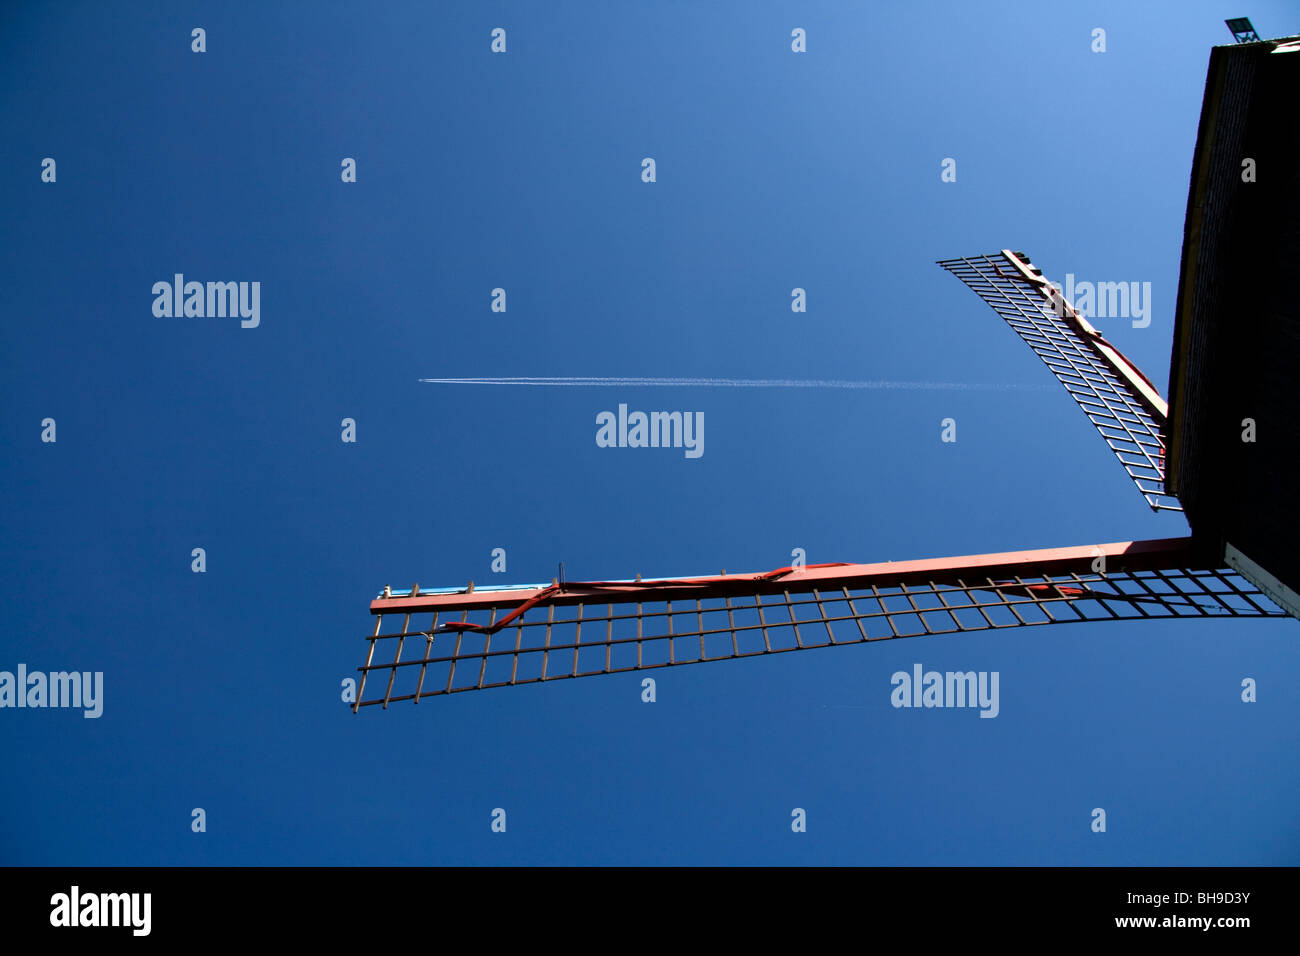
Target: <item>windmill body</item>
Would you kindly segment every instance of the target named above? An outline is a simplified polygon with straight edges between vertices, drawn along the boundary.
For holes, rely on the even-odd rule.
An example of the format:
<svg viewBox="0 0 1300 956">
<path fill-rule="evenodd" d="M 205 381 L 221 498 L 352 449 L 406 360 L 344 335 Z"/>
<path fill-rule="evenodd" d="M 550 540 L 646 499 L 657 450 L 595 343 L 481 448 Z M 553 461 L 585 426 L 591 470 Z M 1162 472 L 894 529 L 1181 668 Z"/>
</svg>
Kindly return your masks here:
<svg viewBox="0 0 1300 956">
<path fill-rule="evenodd" d="M 1036 354 L 1086 414 L 1152 510 L 1184 512 L 1193 532 L 1187 537 L 895 562 L 793 566 L 754 573 L 629 580 L 567 581 L 493 588 L 385 589 L 369 606 L 375 621 L 353 709 L 464 691 L 910 637 L 1048 624 L 1132 619 L 1300 616 L 1300 559 L 1292 545 L 1297 527 L 1290 495 L 1293 449 L 1300 447 L 1300 412 L 1293 369 L 1300 367 L 1300 313 L 1295 295 L 1265 277 L 1291 274 L 1300 256 L 1300 178 L 1293 172 L 1300 144 L 1297 124 L 1276 122 L 1300 97 L 1300 37 L 1215 48 L 1212 52 L 1189 193 L 1168 398 L 1022 252 L 1008 250 L 939 262 L 981 297 Z"/>
</svg>

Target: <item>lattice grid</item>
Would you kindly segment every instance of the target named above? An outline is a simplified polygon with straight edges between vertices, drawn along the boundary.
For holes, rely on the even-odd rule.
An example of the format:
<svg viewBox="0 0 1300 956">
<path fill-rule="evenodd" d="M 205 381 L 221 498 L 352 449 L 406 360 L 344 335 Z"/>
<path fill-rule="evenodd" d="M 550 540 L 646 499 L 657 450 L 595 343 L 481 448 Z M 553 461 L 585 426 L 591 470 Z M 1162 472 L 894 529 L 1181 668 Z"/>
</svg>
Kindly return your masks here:
<svg viewBox="0 0 1300 956">
<path fill-rule="evenodd" d="M 1161 433 L 1162 417 L 1157 417 L 1094 347 L 1055 310 L 1040 287 L 1029 282 L 1002 254 L 942 260 L 938 264 L 961 280 L 995 310 L 1047 365 L 1093 423 L 1153 509 L 1182 511 L 1177 499 L 1164 491 L 1164 441 Z"/>
<path fill-rule="evenodd" d="M 464 691 L 917 636 L 1083 621 L 1177 618 L 1265 617 L 1283 614 L 1248 581 L 1230 569 L 1148 569 L 1129 572 L 976 579 L 797 590 L 791 587 L 768 593 L 663 601 L 560 594 L 556 601 L 534 606 L 496 632 L 440 629 L 439 617 L 489 628 L 520 604 L 504 595 L 498 607 L 378 615 L 354 709 Z M 579 591 L 598 586 L 574 584 Z"/>
</svg>

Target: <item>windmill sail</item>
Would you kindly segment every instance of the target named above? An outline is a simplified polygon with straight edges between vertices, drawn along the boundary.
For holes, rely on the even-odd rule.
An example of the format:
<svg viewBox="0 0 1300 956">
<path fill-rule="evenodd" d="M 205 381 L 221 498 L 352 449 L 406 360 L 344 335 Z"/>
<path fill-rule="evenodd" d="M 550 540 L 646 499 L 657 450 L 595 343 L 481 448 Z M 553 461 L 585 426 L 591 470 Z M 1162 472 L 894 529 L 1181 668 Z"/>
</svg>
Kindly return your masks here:
<svg viewBox="0 0 1300 956">
<path fill-rule="evenodd" d="M 914 561 L 788 567 L 765 573 L 680 578 L 565 582 L 477 590 L 473 587 L 382 594 L 370 603 L 375 622 L 353 709 L 466 691 L 909 637 L 1082 621 L 1285 616 L 1282 611 L 1238 571 L 1222 566 L 1222 553 L 1192 537 Z M 1164 492 L 1164 427 L 1168 407 L 1149 380 L 1074 309 L 1022 253 L 1007 252 L 939 262 L 986 301 L 1046 363 L 1106 440 L 1153 509 L 1181 510 L 1177 499 Z"/>
<path fill-rule="evenodd" d="M 998 254 L 941 260 L 938 264 L 957 277 L 998 313 L 1043 361 L 1074 398 L 1118 458 L 1153 510 L 1183 510 L 1177 499 L 1164 491 L 1164 439 L 1161 432 L 1168 415 L 1166 403 L 1149 380 L 1074 309 L 1023 253 L 1004 250 Z"/>
<path fill-rule="evenodd" d="M 916 561 L 811 566 L 760 573 L 637 581 L 570 582 L 489 590 L 386 591 L 370 604 L 376 622 L 353 709 L 465 691 L 916 636 L 1082 621 L 1170 618 L 1267 617 L 1283 613 L 1237 572 L 1205 566 L 1190 538 L 1171 539 Z"/>
</svg>

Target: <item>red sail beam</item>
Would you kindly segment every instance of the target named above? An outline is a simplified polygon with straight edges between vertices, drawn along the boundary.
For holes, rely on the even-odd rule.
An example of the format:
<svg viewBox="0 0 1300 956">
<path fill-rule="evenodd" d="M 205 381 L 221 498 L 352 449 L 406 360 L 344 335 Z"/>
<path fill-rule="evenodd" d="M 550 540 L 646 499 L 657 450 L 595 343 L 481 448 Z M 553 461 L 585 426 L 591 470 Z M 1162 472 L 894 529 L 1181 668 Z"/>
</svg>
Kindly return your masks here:
<svg viewBox="0 0 1300 956">
<path fill-rule="evenodd" d="M 1191 537 L 1141 541 L 868 564 L 827 564 L 771 572 L 630 581 L 575 582 L 527 589 L 458 591 L 453 593 L 425 593 L 412 597 L 378 597 L 370 603 L 371 614 L 412 613 L 443 610 L 511 609 L 526 605 L 574 605 L 594 600 L 616 603 L 675 600 L 761 594 L 799 593 L 821 588 L 896 586 L 915 583 L 1010 577 L 1026 574 L 1036 576 L 1091 572 L 1098 558 L 1104 558 L 1106 570 L 1139 570 L 1187 566 L 1192 559 Z"/>
</svg>

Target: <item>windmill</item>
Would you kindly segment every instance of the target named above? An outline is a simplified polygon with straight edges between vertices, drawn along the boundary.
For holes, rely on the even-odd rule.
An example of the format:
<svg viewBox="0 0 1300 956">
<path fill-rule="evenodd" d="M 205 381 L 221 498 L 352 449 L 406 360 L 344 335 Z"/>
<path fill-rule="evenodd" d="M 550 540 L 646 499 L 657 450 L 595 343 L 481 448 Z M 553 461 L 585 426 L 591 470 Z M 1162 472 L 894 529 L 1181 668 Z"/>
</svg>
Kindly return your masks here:
<svg viewBox="0 0 1300 956">
<path fill-rule="evenodd" d="M 1300 54 L 1295 37 L 1213 48 L 1189 192 L 1170 381 L 1173 410 L 1146 376 L 1090 323 L 1022 252 L 1008 251 L 938 262 L 988 304 L 1048 367 L 1095 427 L 1152 509 L 1184 511 L 1193 534 L 1186 537 L 882 563 L 791 566 L 764 572 L 656 579 L 567 581 L 493 588 L 386 589 L 369 605 L 375 621 L 352 710 L 465 691 L 927 635 L 1105 620 L 1300 617 L 1300 560 L 1289 544 L 1296 536 L 1290 449 L 1300 446 L 1300 418 L 1293 376 L 1300 354 L 1300 321 L 1295 298 L 1283 284 L 1259 279 L 1292 273 L 1300 238 L 1300 218 L 1276 214 L 1300 203 L 1300 179 L 1293 174 L 1300 137 L 1293 124 L 1277 123 L 1300 93 Z M 1256 419 L 1274 435 L 1268 443 L 1252 444 Z M 1236 436 L 1236 420 L 1250 423 L 1251 445 Z M 1254 181 L 1254 164 L 1283 173 Z"/>
<path fill-rule="evenodd" d="M 493 588 L 387 589 L 370 603 L 376 621 L 353 709 L 465 691 L 916 636 L 1071 622 L 1157 618 L 1274 617 L 1285 615 L 1254 583 L 1219 560 L 1209 543 L 1188 537 L 873 564 L 828 564 L 787 567 L 760 573 L 641 580 L 567 581 Z M 1163 489 L 1167 405 L 1147 378 L 1064 298 L 1023 253 L 1004 250 L 997 254 L 940 261 L 940 265 L 970 287 L 1016 331 L 1074 397 L 1154 510 L 1182 510 L 1178 500 Z"/>
</svg>

